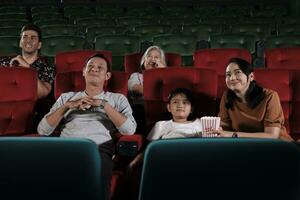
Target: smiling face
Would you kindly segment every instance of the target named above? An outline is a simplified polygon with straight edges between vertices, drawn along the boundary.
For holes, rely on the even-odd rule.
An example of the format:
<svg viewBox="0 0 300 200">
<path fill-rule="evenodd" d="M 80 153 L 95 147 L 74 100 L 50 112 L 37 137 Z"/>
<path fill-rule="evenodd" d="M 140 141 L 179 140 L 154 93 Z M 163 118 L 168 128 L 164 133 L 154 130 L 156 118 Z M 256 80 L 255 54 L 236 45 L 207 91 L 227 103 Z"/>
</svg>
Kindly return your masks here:
<svg viewBox="0 0 300 200">
<path fill-rule="evenodd" d="M 183 122 L 187 121 L 189 115 L 191 114 L 192 108 L 190 101 L 188 100 L 184 94 L 177 94 L 171 99 L 169 104 L 167 106 L 168 111 L 171 113 L 175 122 Z"/>
<path fill-rule="evenodd" d="M 226 71 L 226 84 L 228 88 L 232 90 L 236 93 L 240 94 L 244 96 L 250 84 L 253 79 L 253 74 L 252 72 L 247 76 L 240 68 L 236 63 L 231 63 L 227 66 Z"/>
<path fill-rule="evenodd" d="M 97 57 L 93 57 L 87 62 L 86 66 L 83 71 L 83 76 L 85 77 L 87 85 L 88 84 L 90 84 L 96 86 L 103 86 L 104 82 L 110 78 L 111 74 L 112 73 L 108 72 L 108 67 L 106 62 L 103 58 Z"/>
<path fill-rule="evenodd" d="M 42 44 L 41 43 L 37 32 L 32 30 L 25 30 L 27 31 L 23 31 L 21 35 L 21 39 L 19 45 L 23 52 L 23 53 L 30 54 L 38 53 L 38 51 L 41 47 Z"/>
<path fill-rule="evenodd" d="M 156 49 L 152 49 L 154 50 L 149 51 L 148 55 L 146 55 L 144 64 L 145 70 L 156 68 L 157 64 L 158 61 L 161 60 L 161 56 L 160 52 Z"/>
</svg>

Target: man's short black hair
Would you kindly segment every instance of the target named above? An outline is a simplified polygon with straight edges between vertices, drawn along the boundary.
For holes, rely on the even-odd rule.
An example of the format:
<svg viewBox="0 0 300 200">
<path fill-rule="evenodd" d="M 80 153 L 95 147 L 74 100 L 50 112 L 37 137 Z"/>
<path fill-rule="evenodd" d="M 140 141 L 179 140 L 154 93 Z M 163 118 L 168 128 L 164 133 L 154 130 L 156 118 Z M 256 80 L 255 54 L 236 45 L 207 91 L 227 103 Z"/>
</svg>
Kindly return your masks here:
<svg viewBox="0 0 300 200">
<path fill-rule="evenodd" d="M 103 54 L 102 54 L 99 53 L 95 54 L 89 57 L 86 61 L 87 64 L 89 61 L 90 60 L 93 58 L 97 58 L 95 57 L 100 58 L 101 58 L 105 60 L 107 64 L 107 72 L 111 72 L 111 65 L 109 61 Z"/>
<path fill-rule="evenodd" d="M 42 39 L 42 36 L 41 29 L 37 26 L 33 24 L 26 24 L 28 25 L 24 25 L 21 30 L 21 36 L 23 32 L 26 31 L 30 30 L 33 31 L 37 32 L 39 41 L 43 40 Z"/>
</svg>

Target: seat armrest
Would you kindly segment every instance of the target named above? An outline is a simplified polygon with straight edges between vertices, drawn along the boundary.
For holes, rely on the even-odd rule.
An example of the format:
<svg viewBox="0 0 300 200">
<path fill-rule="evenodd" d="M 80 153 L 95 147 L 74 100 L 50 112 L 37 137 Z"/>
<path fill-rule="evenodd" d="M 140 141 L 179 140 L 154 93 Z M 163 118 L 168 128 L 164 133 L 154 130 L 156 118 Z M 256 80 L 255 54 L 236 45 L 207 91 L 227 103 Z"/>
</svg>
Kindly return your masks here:
<svg viewBox="0 0 300 200">
<path fill-rule="evenodd" d="M 142 135 L 138 134 L 134 134 L 136 135 L 122 135 L 119 139 L 117 143 L 117 153 L 122 156 L 127 156 L 132 157 L 136 156 L 139 151 L 141 148 L 143 143 L 143 139 Z"/>
</svg>

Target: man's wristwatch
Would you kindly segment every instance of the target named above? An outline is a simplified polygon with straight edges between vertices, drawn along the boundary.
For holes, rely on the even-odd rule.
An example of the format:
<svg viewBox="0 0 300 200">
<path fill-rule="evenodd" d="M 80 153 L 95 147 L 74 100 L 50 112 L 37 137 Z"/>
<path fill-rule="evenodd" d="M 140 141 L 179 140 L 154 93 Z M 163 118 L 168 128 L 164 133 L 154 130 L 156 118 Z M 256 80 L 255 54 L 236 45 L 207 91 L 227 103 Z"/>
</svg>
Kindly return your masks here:
<svg viewBox="0 0 300 200">
<path fill-rule="evenodd" d="M 99 109 L 104 109 L 105 104 L 108 102 L 108 101 L 104 99 L 100 99 L 100 102 L 101 100 L 99 107 L 101 108 Z"/>
<path fill-rule="evenodd" d="M 239 133 L 235 132 L 232 134 L 232 138 L 238 138 L 238 134 Z"/>
</svg>

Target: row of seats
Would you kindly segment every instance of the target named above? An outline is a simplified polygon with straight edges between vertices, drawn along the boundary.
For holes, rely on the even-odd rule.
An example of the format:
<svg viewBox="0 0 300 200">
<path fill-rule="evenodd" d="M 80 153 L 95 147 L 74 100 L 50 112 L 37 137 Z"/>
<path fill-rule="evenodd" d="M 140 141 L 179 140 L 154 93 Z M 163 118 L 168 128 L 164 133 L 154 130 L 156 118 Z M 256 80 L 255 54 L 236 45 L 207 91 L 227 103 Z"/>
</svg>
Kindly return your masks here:
<svg viewBox="0 0 300 200">
<path fill-rule="evenodd" d="M 300 195 L 299 189 L 300 185 L 300 149 L 296 145 L 277 140 L 265 139 L 243 139 L 239 138 L 215 139 L 189 138 L 191 139 L 163 140 L 155 141 L 150 144 L 145 153 L 139 196 L 139 200 L 160 200 L 171 199 L 175 200 L 190 199 L 230 199 L 234 200 L 243 199 L 249 199 L 263 200 L 267 199 L 280 200 L 284 199 L 295 200 L 299 199 Z M 45 200 L 51 199 L 101 200 L 105 197 L 101 174 L 101 165 L 102 161 L 98 154 L 97 146 L 89 140 L 79 139 L 72 139 L 12 137 L 8 138 L 0 138 L 0 150 L 2 163 L 0 169 L 2 194 L 12 200 L 23 199 L 39 200 L 42 195 Z M 119 199 L 126 199 L 125 192 Z"/>
<path fill-rule="evenodd" d="M 265 41 L 258 41 L 255 36 L 240 34 L 227 34 L 211 35 L 209 41 L 199 40 L 192 35 L 184 35 L 180 34 L 178 35 L 172 34 L 170 35 L 162 35 L 154 37 L 152 44 L 160 46 L 167 52 L 180 53 L 183 57 L 183 65 L 189 66 L 193 65 L 193 61 L 192 56 L 194 51 L 198 49 L 209 48 L 246 48 L 253 54 L 255 60 L 261 54 L 263 53 L 263 48 L 288 47 L 299 47 L 300 43 L 299 38 L 293 35 L 268 37 Z M 115 70 L 123 70 L 123 57 L 127 54 L 137 52 L 139 52 L 141 48 L 146 43 L 139 35 L 102 35 L 96 37 L 94 41 L 94 45 L 93 49 L 100 50 L 107 50 L 112 51 L 114 57 L 113 62 L 113 66 Z M 85 39 L 81 36 L 71 35 L 61 35 L 59 36 L 46 36 L 42 39 L 43 47 L 41 50 L 41 54 L 45 56 L 54 57 L 59 52 L 74 50 L 85 49 L 87 48 Z M 19 36 L 0 36 L 0 55 L 7 55 L 18 54 L 20 50 L 19 45 Z M 259 67 L 263 66 L 262 62 Z"/>
<path fill-rule="evenodd" d="M 143 16 L 151 14 L 159 15 L 161 13 L 173 14 L 176 16 L 187 15 L 191 13 L 196 13 L 196 16 L 264 16 L 283 16 L 288 14 L 288 9 L 284 6 L 271 6 L 261 5 L 259 8 L 257 5 L 253 6 L 248 5 L 238 6 L 234 5 L 228 6 L 217 6 L 189 5 L 174 6 L 166 5 L 158 5 L 149 4 L 142 6 L 136 5 L 130 6 L 114 4 L 108 5 L 102 4 L 98 5 L 93 4 L 92 6 L 85 4 L 82 5 L 73 5 L 53 6 L 49 5 L 39 6 L 33 6 L 28 8 L 20 6 L 1 6 L 0 9 L 1 13 L 7 13 L 16 12 L 21 14 L 25 14 L 29 11 L 32 16 L 42 13 L 63 13 L 67 17 L 79 15 L 88 15 L 94 14 L 104 16 L 110 16 L 118 14 L 119 16 L 124 15 Z"/>
<path fill-rule="evenodd" d="M 186 87 L 191 89 L 197 94 L 198 98 L 199 116 L 206 115 L 216 115 L 218 110 L 218 103 L 222 93 L 226 89 L 224 72 L 217 72 L 212 65 L 198 66 L 194 68 L 176 67 L 172 67 L 165 69 L 146 70 L 144 74 L 144 93 L 147 127 L 144 134 L 153 126 L 156 121 L 164 119 L 166 114 L 165 105 L 169 92 L 178 87 Z M 22 75 L 24 68 L 1 68 L 1 76 L 4 77 L 1 85 L 8 94 L 1 98 L 3 108 L 1 114 L 1 134 L 4 135 L 24 134 L 33 113 L 34 104 L 36 99 L 36 83 L 36 79 L 31 77 L 37 75 L 31 70 L 26 68 L 24 73 L 29 73 L 30 77 Z M 265 87 L 270 88 L 278 92 L 283 109 L 287 128 L 295 137 L 299 137 L 300 130 L 299 123 L 299 98 L 298 89 L 300 77 L 300 70 L 278 69 L 273 69 L 271 67 L 264 69 L 259 69 L 255 70 L 255 76 L 258 83 Z M 58 67 L 54 89 L 56 98 L 63 92 L 72 91 L 76 91 L 84 89 L 84 80 L 82 76 L 82 65 L 64 58 L 60 69 Z M 127 89 L 128 73 L 124 72 L 113 72 L 112 77 L 107 85 L 107 89 L 114 92 L 118 92 L 127 95 Z M 17 89 L 23 91 L 18 93 L 12 92 Z M 30 105 L 24 107 L 25 102 Z M 15 76 L 10 76 L 7 74 L 15 74 Z M 225 69 L 225 63 L 221 68 Z M 86 57 L 89 56 L 87 52 Z M 16 100 L 20 101 L 18 104 Z M 155 110 L 155 113 L 151 112 Z"/>
</svg>

